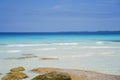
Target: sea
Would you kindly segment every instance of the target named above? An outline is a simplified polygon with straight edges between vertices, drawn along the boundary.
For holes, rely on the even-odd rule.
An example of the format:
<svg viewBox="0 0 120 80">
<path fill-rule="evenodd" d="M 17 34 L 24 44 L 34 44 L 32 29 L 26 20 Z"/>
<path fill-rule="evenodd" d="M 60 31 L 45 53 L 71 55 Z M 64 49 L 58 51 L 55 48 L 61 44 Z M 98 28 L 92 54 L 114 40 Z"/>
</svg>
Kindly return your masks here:
<svg viewBox="0 0 120 80">
<path fill-rule="evenodd" d="M 21 66 L 25 67 L 26 70 L 25 73 L 28 73 L 31 77 L 37 75 L 30 72 L 31 69 L 41 67 L 47 67 L 71 69 L 88 70 L 100 72 L 107 74 L 113 74 L 120 75 L 120 33 L 119 31 L 117 32 L 31 32 L 27 33 L 27 32 L 22 33 L 16 32 L 10 33 L 0 33 L 0 78 L 2 78 L 6 73 L 10 72 L 10 69 L 16 67 Z"/>
</svg>

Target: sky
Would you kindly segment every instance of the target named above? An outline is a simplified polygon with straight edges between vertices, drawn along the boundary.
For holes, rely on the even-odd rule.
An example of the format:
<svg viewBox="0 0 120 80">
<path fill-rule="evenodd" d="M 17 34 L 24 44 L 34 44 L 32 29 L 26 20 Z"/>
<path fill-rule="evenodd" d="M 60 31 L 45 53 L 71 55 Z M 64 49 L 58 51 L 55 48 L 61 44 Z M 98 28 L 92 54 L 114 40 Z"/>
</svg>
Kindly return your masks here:
<svg viewBox="0 0 120 80">
<path fill-rule="evenodd" d="M 116 31 L 120 30 L 120 0 L 0 0 L 0 32 L 59 32 L 64 31 L 62 32 L 69 31 Z"/>
</svg>

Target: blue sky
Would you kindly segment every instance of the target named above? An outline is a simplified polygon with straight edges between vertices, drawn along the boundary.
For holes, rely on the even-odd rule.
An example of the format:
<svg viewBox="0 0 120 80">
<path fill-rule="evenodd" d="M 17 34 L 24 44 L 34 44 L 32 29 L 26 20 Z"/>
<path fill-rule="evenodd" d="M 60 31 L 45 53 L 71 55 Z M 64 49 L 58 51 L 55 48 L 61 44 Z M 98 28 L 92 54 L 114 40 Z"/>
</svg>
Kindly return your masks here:
<svg viewBox="0 0 120 80">
<path fill-rule="evenodd" d="M 107 30 L 111 31 L 116 30 L 120 30 L 120 0 L 0 0 L 0 32 L 50 32 L 69 31 L 98 31 Z"/>
</svg>

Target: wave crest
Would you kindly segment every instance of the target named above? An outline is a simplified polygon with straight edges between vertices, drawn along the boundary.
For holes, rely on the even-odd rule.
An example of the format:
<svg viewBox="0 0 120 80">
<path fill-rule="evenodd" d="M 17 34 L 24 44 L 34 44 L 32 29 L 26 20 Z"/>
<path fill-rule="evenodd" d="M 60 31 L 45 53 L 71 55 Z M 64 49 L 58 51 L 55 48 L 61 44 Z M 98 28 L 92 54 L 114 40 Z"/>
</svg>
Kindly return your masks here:
<svg viewBox="0 0 120 80">
<path fill-rule="evenodd" d="M 47 44 L 8 44 L 7 47 L 33 47 L 37 46 L 35 47 L 40 46 L 51 46 L 49 45 L 53 46 L 51 45 L 56 46 L 67 46 L 74 45 L 72 46 L 77 45 L 79 44 L 77 43 L 47 43 L 49 44 L 45 43 Z"/>
</svg>

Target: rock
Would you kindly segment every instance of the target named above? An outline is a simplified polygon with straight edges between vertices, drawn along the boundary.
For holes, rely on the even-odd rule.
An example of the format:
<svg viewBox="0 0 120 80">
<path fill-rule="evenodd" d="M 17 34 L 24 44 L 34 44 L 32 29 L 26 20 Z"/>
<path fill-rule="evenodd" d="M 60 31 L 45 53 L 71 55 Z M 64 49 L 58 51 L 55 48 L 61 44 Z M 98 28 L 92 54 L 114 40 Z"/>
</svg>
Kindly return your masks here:
<svg viewBox="0 0 120 80">
<path fill-rule="evenodd" d="M 69 74 L 64 72 L 58 72 L 54 71 L 54 72 L 47 73 L 42 75 L 39 75 L 32 79 L 33 80 L 71 80 L 71 78 Z"/>
<path fill-rule="evenodd" d="M 40 68 L 35 68 L 30 71 L 37 73 L 41 73 L 39 74 L 43 73 L 46 74 L 44 73 L 49 73 L 54 71 L 59 72 L 64 72 L 69 73 L 70 77 L 71 75 L 72 80 L 120 80 L 120 75 L 116 75 L 106 74 L 94 71 L 89 71 L 91 70 L 87 71 L 89 70 L 83 70 L 73 69 L 69 69 L 57 68 L 43 67 L 45 68 L 42 67 L 38 67 Z M 35 80 L 39 80 L 37 79 L 32 79 Z M 43 79 L 38 79 L 41 80 L 45 80 Z M 48 80 L 52 80 L 50 79 L 45 79 Z M 61 80 L 63 80 L 62 78 Z"/>
<path fill-rule="evenodd" d="M 1 73 L 0 73 L 1 76 L 3 74 Z"/>
<path fill-rule="evenodd" d="M 25 70 L 24 67 L 20 66 L 19 67 L 13 68 L 9 71 L 13 72 L 24 71 Z"/>
<path fill-rule="evenodd" d="M 4 80 L 18 80 L 23 79 L 28 77 L 25 73 L 21 72 L 10 72 L 10 73 L 6 75 L 1 79 Z"/>
<path fill-rule="evenodd" d="M 48 68 L 48 67 L 40 67 L 40 68 L 35 68 L 30 71 L 35 72 L 35 73 L 49 73 L 49 72 L 57 71 L 57 72 L 60 71 L 61 72 L 62 70 L 60 68 Z M 63 70 L 63 71 L 65 71 Z"/>
<path fill-rule="evenodd" d="M 43 60 L 58 60 L 60 58 L 48 57 L 44 57 L 39 59 Z"/>
</svg>

